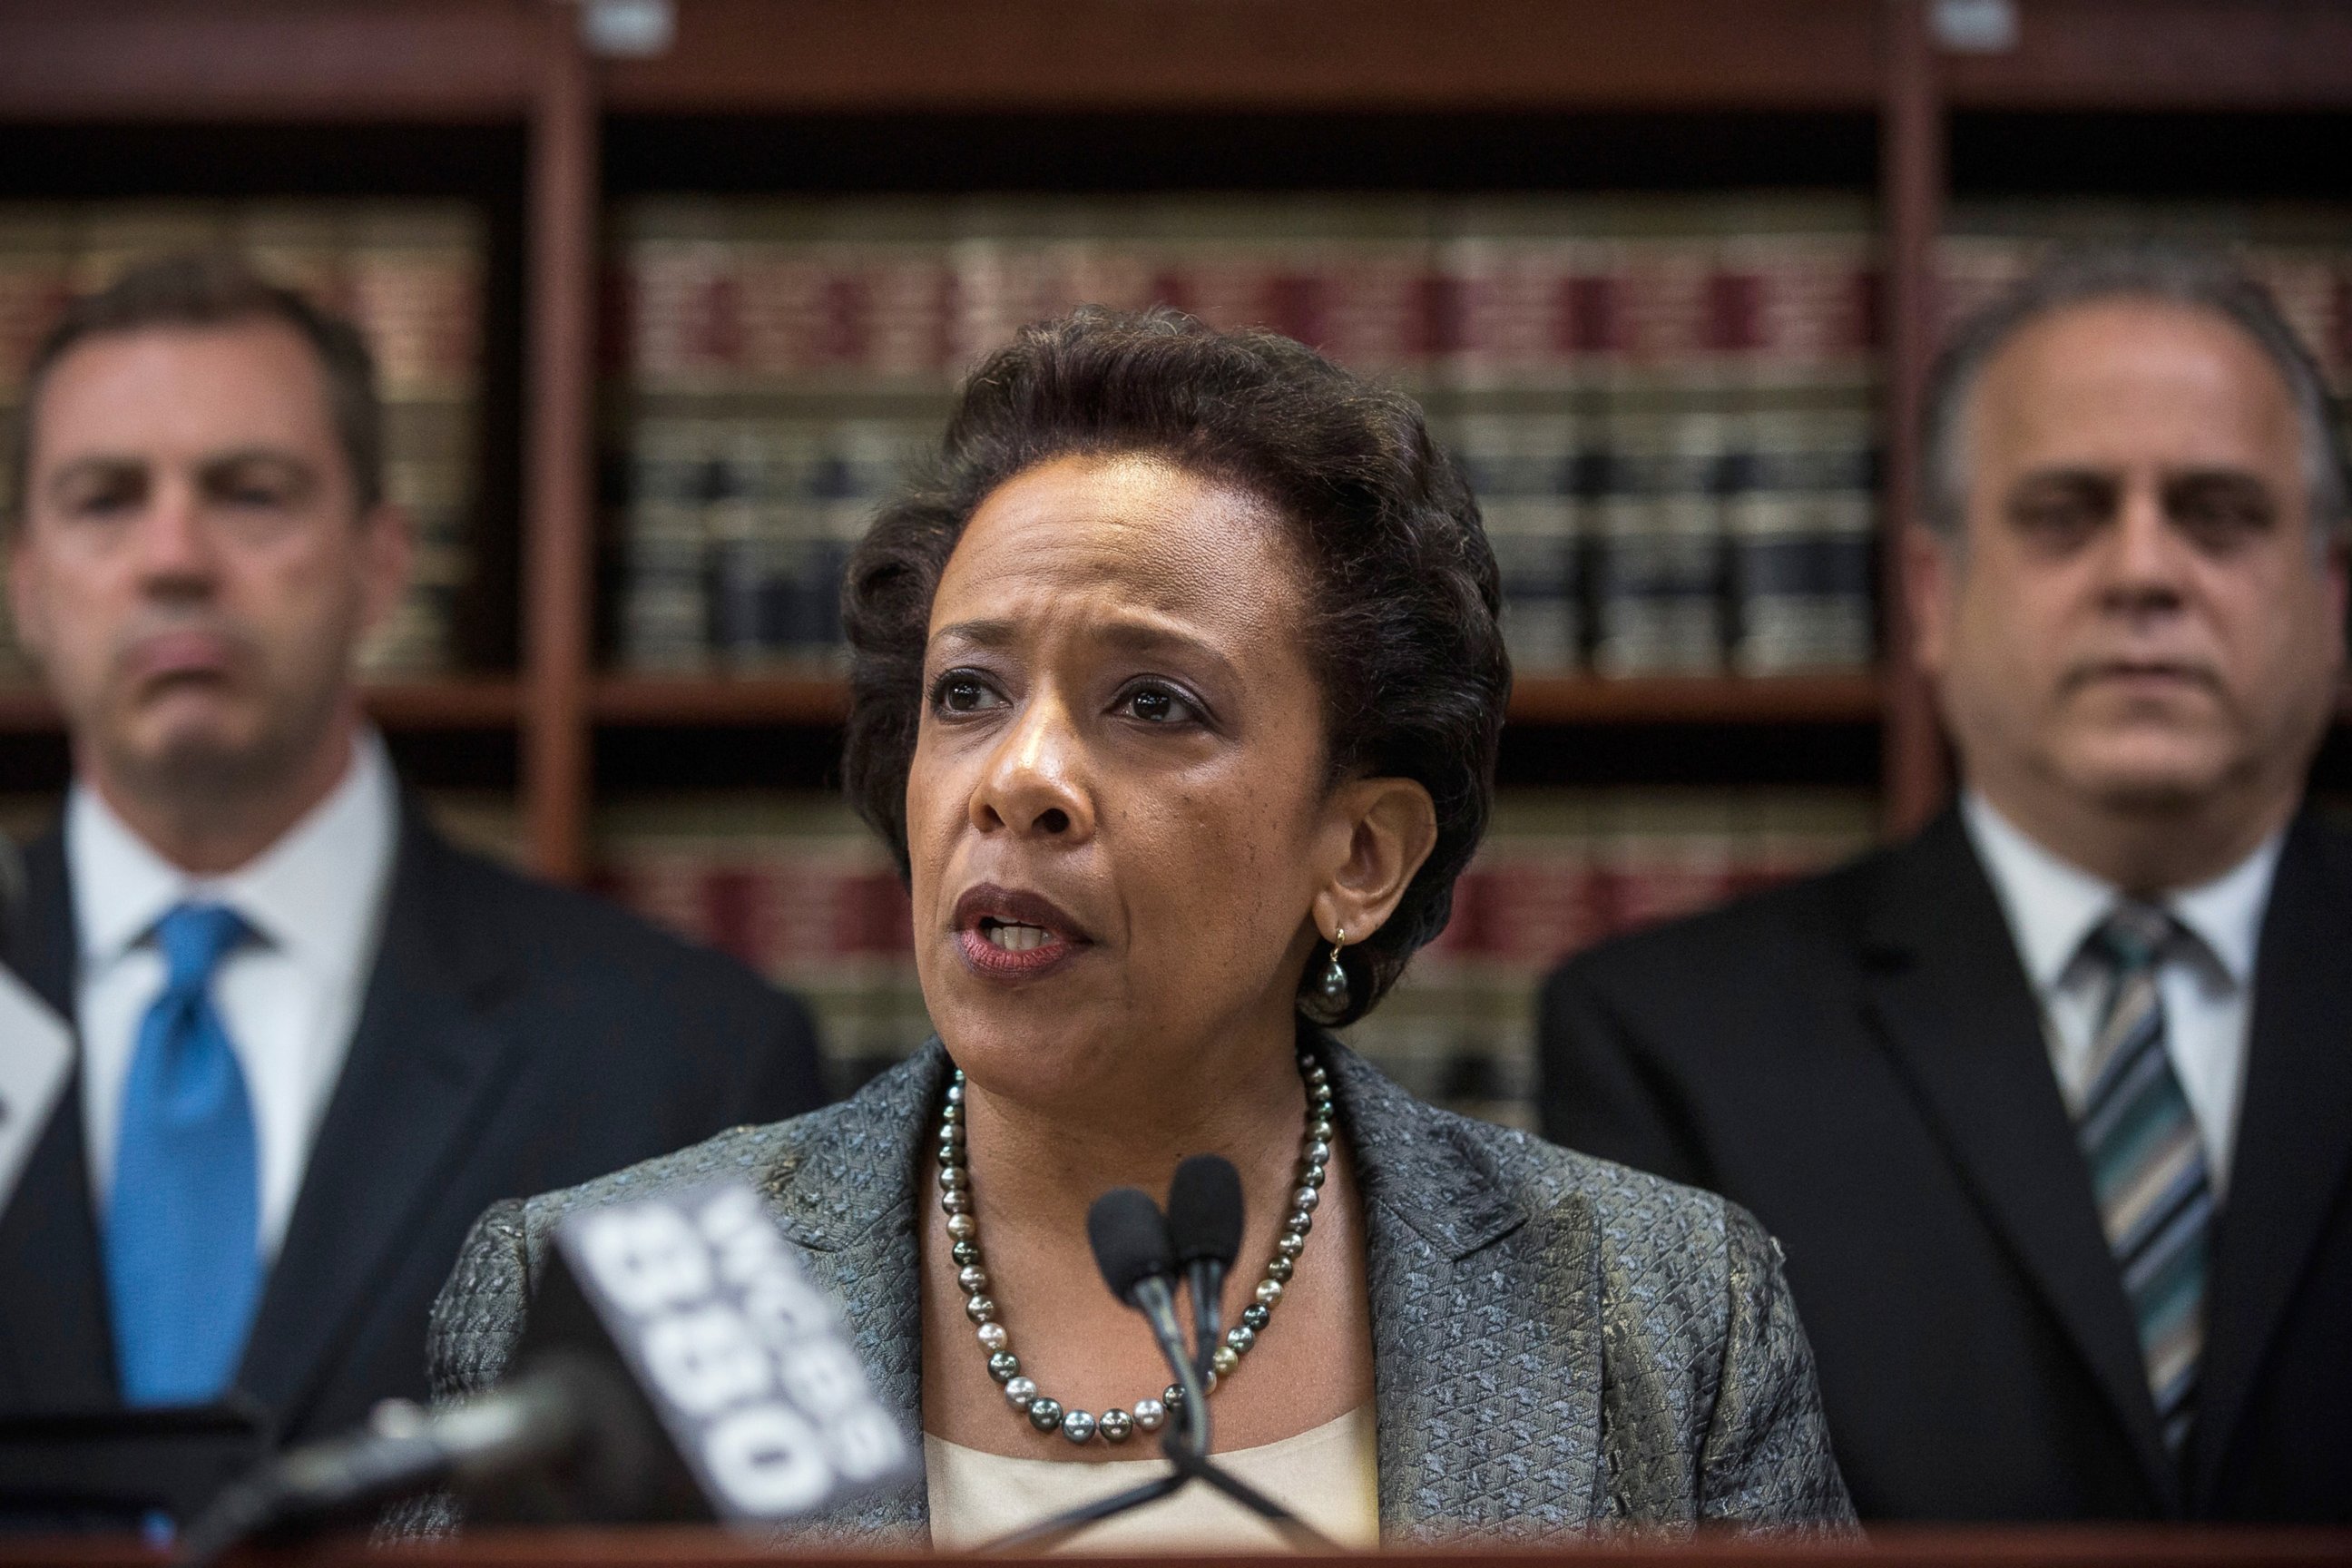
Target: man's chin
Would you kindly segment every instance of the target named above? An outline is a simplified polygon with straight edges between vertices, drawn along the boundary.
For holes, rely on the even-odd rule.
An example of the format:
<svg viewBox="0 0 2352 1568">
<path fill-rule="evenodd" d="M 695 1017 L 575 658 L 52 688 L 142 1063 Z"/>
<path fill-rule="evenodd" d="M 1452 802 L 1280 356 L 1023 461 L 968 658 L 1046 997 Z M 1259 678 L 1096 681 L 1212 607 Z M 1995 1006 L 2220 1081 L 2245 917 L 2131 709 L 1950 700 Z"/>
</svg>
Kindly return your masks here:
<svg viewBox="0 0 2352 1568">
<path fill-rule="evenodd" d="M 2191 812 L 2206 805 L 2231 776 L 2231 759 L 2206 748 L 2150 744 L 2107 747 L 2076 758 L 2064 770 L 2081 794 L 2109 810 L 2135 814 L 2171 815 Z"/>
<path fill-rule="evenodd" d="M 109 748 L 117 772 L 175 792 L 233 788 L 270 771 L 273 749 L 254 726 L 224 714 L 197 714 L 181 711 L 147 723 L 129 726 Z"/>
</svg>

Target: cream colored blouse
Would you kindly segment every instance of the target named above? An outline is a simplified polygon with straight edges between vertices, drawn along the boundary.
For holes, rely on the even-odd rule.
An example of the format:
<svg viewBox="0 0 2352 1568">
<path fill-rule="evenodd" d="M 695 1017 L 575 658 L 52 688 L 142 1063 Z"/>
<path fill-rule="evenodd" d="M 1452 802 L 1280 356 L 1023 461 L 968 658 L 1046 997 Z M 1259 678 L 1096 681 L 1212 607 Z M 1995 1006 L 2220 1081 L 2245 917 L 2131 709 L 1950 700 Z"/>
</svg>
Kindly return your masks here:
<svg viewBox="0 0 2352 1568">
<path fill-rule="evenodd" d="M 932 1543 L 940 1550 L 969 1549 L 1076 1506 L 1116 1493 L 1166 1472 L 1164 1461 L 1156 1458 L 1088 1463 L 1003 1457 L 962 1447 L 926 1434 L 924 1444 Z M 1325 1425 L 1272 1444 L 1215 1454 L 1216 1461 L 1343 1546 L 1370 1549 L 1380 1542 L 1375 1411 L 1368 1403 Z M 1154 1503 L 1087 1528 L 1063 1543 L 1059 1550 L 1087 1553 L 1287 1551 L 1291 1545 L 1276 1529 L 1220 1492 L 1196 1483 Z"/>
</svg>

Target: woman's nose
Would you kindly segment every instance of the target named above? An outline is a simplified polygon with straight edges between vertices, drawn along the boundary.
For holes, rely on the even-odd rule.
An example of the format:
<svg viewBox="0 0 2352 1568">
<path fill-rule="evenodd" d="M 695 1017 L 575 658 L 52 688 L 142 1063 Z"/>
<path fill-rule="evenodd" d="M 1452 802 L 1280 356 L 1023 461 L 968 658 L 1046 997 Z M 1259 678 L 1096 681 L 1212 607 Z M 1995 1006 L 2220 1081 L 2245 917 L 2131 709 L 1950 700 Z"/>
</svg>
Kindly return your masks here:
<svg viewBox="0 0 2352 1568">
<path fill-rule="evenodd" d="M 1090 837 L 1095 820 L 1086 783 L 1084 752 L 1066 705 L 1047 695 L 1033 696 L 992 755 L 971 801 L 971 820 L 982 832 L 1005 828 L 1020 835 L 1038 835 L 1070 843 Z"/>
</svg>

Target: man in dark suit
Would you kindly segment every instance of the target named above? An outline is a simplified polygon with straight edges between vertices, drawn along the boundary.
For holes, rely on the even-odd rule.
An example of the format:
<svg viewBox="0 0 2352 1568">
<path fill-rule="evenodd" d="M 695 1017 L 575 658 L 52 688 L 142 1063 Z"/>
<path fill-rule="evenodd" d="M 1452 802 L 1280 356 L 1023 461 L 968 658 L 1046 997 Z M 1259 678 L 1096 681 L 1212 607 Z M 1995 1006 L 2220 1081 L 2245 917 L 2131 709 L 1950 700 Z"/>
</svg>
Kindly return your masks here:
<svg viewBox="0 0 2352 1568">
<path fill-rule="evenodd" d="M 1823 877 L 1572 959 L 1547 984 L 1539 1018 L 1544 1131 L 1558 1141 L 1727 1194 L 1776 1232 L 1813 1347 L 1839 1459 L 1864 1519 L 2175 1518 L 2345 1521 L 2352 1508 L 2352 845 L 2303 809 L 2305 773 L 2332 715 L 2345 654 L 2344 470 L 2322 380 L 2266 296 L 2209 259 L 2127 249 L 2061 258 L 1957 337 L 1930 387 L 1928 517 L 1906 542 L 1907 595 L 1964 781 L 1961 800 L 1916 838 Z"/>
<path fill-rule="evenodd" d="M 0 1219 L 0 1415 L 257 1401 L 287 1441 L 350 1427 L 385 1396 L 424 1396 L 426 1315 L 475 1215 L 499 1197 L 547 1189 L 821 1101 L 811 1024 L 802 1007 L 726 959 L 672 942 L 612 908 L 517 877 L 446 842 L 399 789 L 351 677 L 355 644 L 398 600 L 408 559 L 405 521 L 383 500 L 381 419 L 365 349 L 351 328 L 226 263 L 174 260 L 145 268 L 73 308 L 37 357 L 28 382 L 10 584 L 16 622 L 67 717 L 76 773 L 62 831 L 30 847 L 9 962 L 78 1028 L 78 1068 Z"/>
</svg>

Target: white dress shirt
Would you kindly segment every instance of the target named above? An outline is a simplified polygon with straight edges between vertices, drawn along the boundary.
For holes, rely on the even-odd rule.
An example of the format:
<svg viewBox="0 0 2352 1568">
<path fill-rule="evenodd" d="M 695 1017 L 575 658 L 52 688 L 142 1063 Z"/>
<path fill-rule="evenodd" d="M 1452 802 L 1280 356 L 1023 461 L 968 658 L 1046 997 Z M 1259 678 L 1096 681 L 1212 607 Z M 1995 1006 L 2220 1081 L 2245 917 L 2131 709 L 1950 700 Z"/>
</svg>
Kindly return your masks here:
<svg viewBox="0 0 2352 1568">
<path fill-rule="evenodd" d="M 224 903 L 242 916 L 256 934 L 222 960 L 212 992 L 248 1087 L 258 1148 L 259 1243 L 264 1264 L 273 1263 L 293 1208 L 315 1136 L 344 1063 L 375 955 L 397 840 L 397 789 L 380 740 L 373 731 L 361 735 L 343 777 L 331 793 L 265 852 L 235 872 L 216 877 L 193 877 L 164 859 L 125 824 L 94 790 L 74 784 L 65 812 L 65 849 L 80 942 L 78 1016 L 84 1128 L 97 1214 L 109 1212 L 121 1104 L 142 1022 L 163 990 L 167 968 L 152 933 L 160 918 L 184 900 Z"/>
<path fill-rule="evenodd" d="M 2159 967 L 2157 983 L 2165 1011 L 2167 1049 L 2200 1135 L 2216 1198 L 2226 1195 L 2243 1083 L 2258 938 L 2284 834 L 2274 834 L 2241 863 L 2210 882 L 2167 894 L 2160 901 L 2194 940 L 2173 947 Z M 2058 857 L 2020 831 L 1979 795 L 1969 792 L 1962 797 L 1962 818 L 1997 892 L 2041 1008 L 2053 1067 L 2070 1111 L 2078 1112 L 2088 1083 L 2098 1015 L 2110 977 L 2099 959 L 2084 952 L 2085 940 L 2123 896 L 2116 888 Z"/>
</svg>

